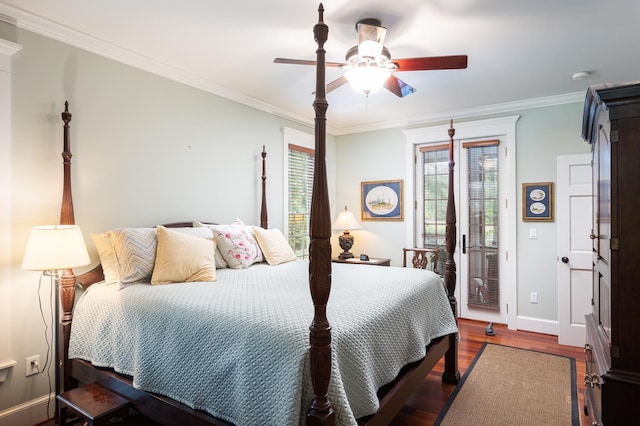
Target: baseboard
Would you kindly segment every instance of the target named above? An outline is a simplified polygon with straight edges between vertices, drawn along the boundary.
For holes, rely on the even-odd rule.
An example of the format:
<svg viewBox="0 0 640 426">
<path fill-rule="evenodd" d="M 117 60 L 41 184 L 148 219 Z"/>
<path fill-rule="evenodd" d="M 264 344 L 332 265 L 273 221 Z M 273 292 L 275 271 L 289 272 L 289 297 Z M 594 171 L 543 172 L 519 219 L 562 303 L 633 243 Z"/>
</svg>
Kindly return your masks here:
<svg viewBox="0 0 640 426">
<path fill-rule="evenodd" d="M 519 330 L 528 331 L 545 334 L 558 336 L 558 320 L 547 320 L 538 318 L 518 316 L 516 319 L 516 329 Z"/>
<path fill-rule="evenodd" d="M 46 395 L 2 411 L 0 411 L 0 426 L 33 426 L 44 422 L 54 417 L 55 403 L 55 394 Z M 47 416 L 47 405 L 49 402 L 49 416 Z"/>
</svg>

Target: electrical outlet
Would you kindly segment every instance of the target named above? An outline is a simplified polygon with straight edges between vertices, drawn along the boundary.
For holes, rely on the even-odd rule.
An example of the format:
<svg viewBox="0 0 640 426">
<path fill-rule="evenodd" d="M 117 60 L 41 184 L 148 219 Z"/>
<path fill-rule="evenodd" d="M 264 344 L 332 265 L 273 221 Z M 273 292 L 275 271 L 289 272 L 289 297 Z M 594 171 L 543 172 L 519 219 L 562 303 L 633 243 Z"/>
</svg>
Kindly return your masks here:
<svg viewBox="0 0 640 426">
<path fill-rule="evenodd" d="M 29 376 L 33 375 L 41 373 L 40 372 L 41 365 L 40 362 L 40 355 L 37 355 L 26 358 L 26 365 L 25 376 Z"/>
<path fill-rule="evenodd" d="M 538 302 L 538 296 L 536 292 L 531 292 L 530 295 L 530 303 L 537 304 Z"/>
</svg>

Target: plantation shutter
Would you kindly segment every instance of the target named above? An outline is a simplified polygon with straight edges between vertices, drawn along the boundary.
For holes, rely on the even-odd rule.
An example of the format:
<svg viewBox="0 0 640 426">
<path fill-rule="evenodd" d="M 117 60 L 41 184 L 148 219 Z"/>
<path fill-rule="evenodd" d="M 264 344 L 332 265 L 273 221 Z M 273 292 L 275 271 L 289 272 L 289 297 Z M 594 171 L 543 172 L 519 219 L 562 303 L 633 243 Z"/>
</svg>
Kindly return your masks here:
<svg viewBox="0 0 640 426">
<path fill-rule="evenodd" d="M 314 150 L 296 145 L 288 144 L 288 239 L 291 246 L 299 259 L 305 259 L 309 257 L 309 252 L 310 234 L 309 230 L 311 199 L 313 183 L 313 177 L 315 158 L 315 154 Z"/>
</svg>

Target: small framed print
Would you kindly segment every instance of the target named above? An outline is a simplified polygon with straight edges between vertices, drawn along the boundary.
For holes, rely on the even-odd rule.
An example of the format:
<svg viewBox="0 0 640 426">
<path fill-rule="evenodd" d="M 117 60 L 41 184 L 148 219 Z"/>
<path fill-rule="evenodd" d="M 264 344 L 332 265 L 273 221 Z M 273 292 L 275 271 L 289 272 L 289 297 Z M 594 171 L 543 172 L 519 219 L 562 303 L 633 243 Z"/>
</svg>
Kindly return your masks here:
<svg viewBox="0 0 640 426">
<path fill-rule="evenodd" d="M 361 220 L 403 220 L 403 180 L 387 180 L 383 181 L 361 182 Z"/>
<path fill-rule="evenodd" d="M 522 221 L 553 221 L 553 182 L 544 182 L 540 183 L 522 183 Z"/>
</svg>

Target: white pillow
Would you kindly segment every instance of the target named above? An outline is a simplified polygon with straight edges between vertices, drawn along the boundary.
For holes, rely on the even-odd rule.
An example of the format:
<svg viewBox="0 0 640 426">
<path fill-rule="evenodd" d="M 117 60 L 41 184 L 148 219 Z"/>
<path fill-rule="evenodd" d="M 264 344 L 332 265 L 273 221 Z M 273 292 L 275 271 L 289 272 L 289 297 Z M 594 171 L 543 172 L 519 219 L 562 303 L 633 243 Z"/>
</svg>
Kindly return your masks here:
<svg viewBox="0 0 640 426">
<path fill-rule="evenodd" d="M 91 236 L 98 253 L 103 271 L 104 277 L 104 281 L 107 283 L 117 283 L 119 280 L 117 264 L 117 260 L 108 233 L 101 233 L 99 234 L 91 234 Z"/>
<path fill-rule="evenodd" d="M 120 286 L 122 287 L 142 281 L 148 281 L 151 277 L 155 262 L 157 243 L 156 228 L 123 228 L 108 231 L 117 262 Z"/>
<path fill-rule="evenodd" d="M 227 268 L 228 266 L 222 255 L 219 250 L 218 246 L 216 245 L 215 259 L 216 263 L 216 268 L 219 269 Z M 192 222 L 193 229 L 207 229 L 211 230 L 212 234 L 212 238 L 216 239 L 213 233 L 213 227 L 218 225 L 204 224 L 196 220 Z"/>
<path fill-rule="evenodd" d="M 208 282 L 217 280 L 214 255 L 216 247 L 215 240 L 192 235 L 180 231 L 170 230 L 162 226 L 157 226 L 157 250 L 154 268 L 150 284 L 161 284 L 181 282 Z"/>
<path fill-rule="evenodd" d="M 270 265 L 277 265 L 292 261 L 297 260 L 297 257 L 287 240 L 280 230 L 276 229 L 267 230 L 260 227 L 254 227 L 253 229 L 256 238 L 265 258 Z"/>
</svg>

